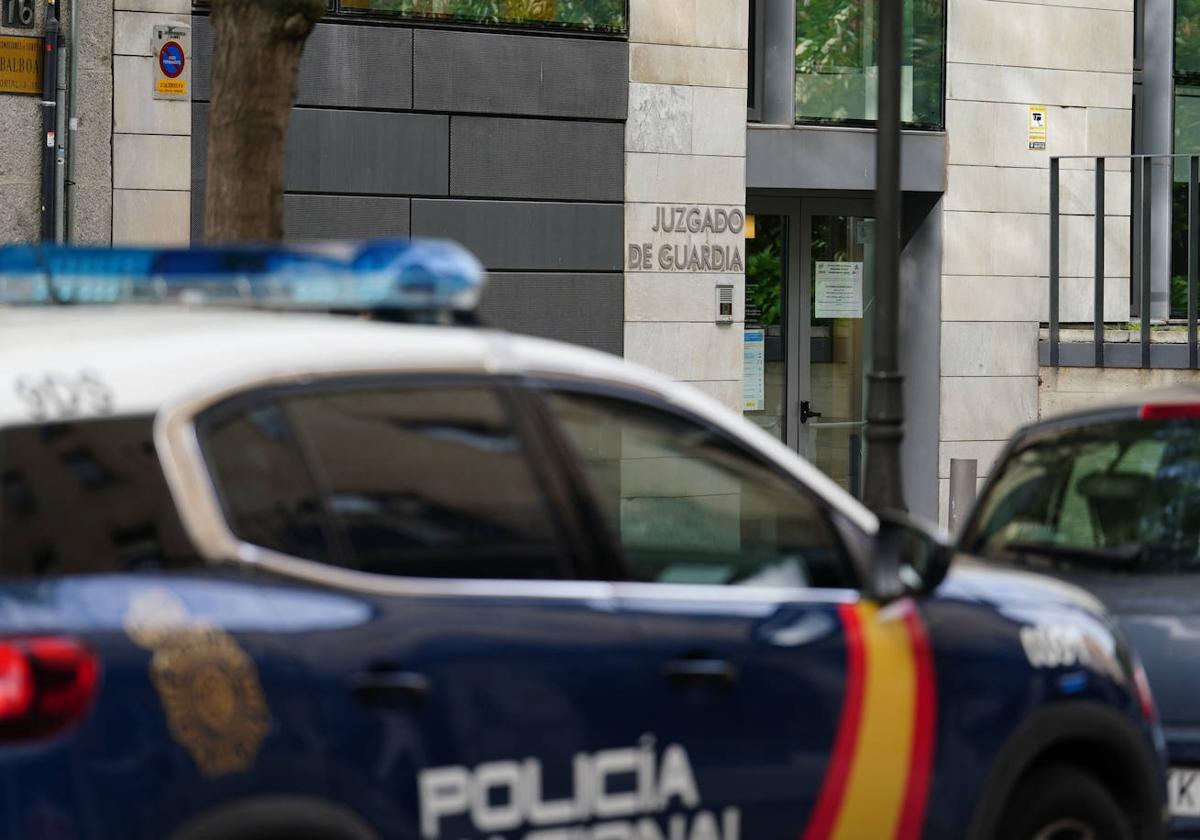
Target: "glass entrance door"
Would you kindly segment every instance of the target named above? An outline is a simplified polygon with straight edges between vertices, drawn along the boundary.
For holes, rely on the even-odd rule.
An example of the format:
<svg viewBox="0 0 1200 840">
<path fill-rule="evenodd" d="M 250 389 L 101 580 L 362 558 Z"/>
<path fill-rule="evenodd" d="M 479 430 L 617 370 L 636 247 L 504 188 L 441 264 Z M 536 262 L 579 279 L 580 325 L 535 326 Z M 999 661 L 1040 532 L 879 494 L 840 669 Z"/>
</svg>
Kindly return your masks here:
<svg viewBox="0 0 1200 840">
<path fill-rule="evenodd" d="M 764 199 L 751 203 L 746 228 L 746 260 L 743 415 L 798 451 L 854 495 L 861 496 L 866 396 L 865 373 L 868 367 L 874 292 L 874 222 L 870 200 Z"/>
<path fill-rule="evenodd" d="M 845 202 L 835 204 L 806 206 L 801 220 L 801 271 L 806 305 L 801 315 L 801 342 L 807 350 L 808 361 L 799 369 L 798 451 L 852 494 L 861 497 L 863 466 L 867 371 L 871 349 L 872 319 L 874 308 L 875 226 L 869 203 Z"/>
<path fill-rule="evenodd" d="M 746 231 L 746 281 L 745 294 L 743 415 L 782 441 L 788 442 L 788 371 L 786 363 L 788 329 L 787 307 L 797 296 L 787 290 L 790 216 L 780 214 L 757 214 L 750 217 L 753 221 Z"/>
</svg>

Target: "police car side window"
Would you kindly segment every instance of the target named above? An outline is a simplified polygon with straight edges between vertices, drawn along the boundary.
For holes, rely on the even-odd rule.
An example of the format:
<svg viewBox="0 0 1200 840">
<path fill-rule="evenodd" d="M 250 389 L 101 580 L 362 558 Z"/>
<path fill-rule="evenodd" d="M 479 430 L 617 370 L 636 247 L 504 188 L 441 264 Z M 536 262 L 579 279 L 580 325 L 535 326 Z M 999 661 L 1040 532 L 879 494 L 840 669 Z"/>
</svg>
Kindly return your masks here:
<svg viewBox="0 0 1200 840">
<path fill-rule="evenodd" d="M 623 400 L 581 394 L 555 393 L 548 396 L 551 409 L 575 454 L 584 477 L 622 553 L 628 573 L 636 580 L 661 583 L 849 587 L 854 585 L 833 530 L 819 503 L 791 480 L 706 427 L 682 417 Z"/>
<path fill-rule="evenodd" d="M 431 387 L 343 390 L 291 398 L 283 404 L 309 458 L 349 566 L 376 573 L 428 577 L 553 579 L 567 576 L 567 565 L 551 509 L 531 468 L 522 440 L 499 393 L 484 387 Z"/>
<path fill-rule="evenodd" d="M 200 564 L 181 525 L 153 443 L 153 417 L 139 416 L 40 424 L 0 429 L 0 576 L 26 577 L 184 568 Z"/>
<path fill-rule="evenodd" d="M 235 412 L 205 424 L 203 435 L 208 462 L 221 498 L 228 525 L 235 535 L 246 542 L 305 559 L 324 561 L 330 560 L 330 526 L 323 512 L 317 488 L 304 462 L 290 425 L 279 405 L 270 400 L 239 408 Z"/>
</svg>

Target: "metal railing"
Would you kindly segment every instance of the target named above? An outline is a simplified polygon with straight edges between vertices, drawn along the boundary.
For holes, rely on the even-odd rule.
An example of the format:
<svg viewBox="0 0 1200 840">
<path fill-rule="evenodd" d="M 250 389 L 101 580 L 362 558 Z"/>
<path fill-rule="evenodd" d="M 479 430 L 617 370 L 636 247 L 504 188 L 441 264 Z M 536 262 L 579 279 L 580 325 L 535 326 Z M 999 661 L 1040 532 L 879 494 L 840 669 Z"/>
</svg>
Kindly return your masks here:
<svg viewBox="0 0 1200 840">
<path fill-rule="evenodd" d="M 1049 339 L 1042 348 L 1041 361 L 1051 366 L 1198 369 L 1197 319 L 1198 279 L 1200 272 L 1200 155 L 1164 154 L 1158 155 L 1058 156 L 1050 158 Z M 1154 218 L 1153 213 L 1153 161 L 1188 160 L 1188 209 L 1187 342 L 1183 343 L 1155 343 L 1152 338 L 1152 267 Z M 1060 162 L 1064 160 L 1094 160 L 1094 271 L 1092 337 L 1091 343 L 1065 343 L 1061 341 L 1060 307 Z M 1105 340 L 1105 193 L 1107 160 L 1129 160 L 1133 202 L 1130 215 L 1131 273 L 1138 295 L 1139 341 L 1115 343 Z M 1167 276 L 1168 308 L 1170 289 L 1170 243 L 1162 256 Z M 1171 228 L 1169 193 L 1165 223 Z M 1174 172 L 1167 181 L 1173 190 Z"/>
</svg>

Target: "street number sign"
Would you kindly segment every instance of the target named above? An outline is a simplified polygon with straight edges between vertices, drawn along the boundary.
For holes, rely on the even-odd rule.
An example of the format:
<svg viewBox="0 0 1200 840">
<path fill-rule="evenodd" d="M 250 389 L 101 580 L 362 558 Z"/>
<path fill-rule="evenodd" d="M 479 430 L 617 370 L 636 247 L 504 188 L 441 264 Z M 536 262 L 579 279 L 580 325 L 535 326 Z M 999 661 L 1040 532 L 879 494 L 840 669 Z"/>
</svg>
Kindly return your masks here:
<svg viewBox="0 0 1200 840">
<path fill-rule="evenodd" d="M 33 0 L 2 0 L 3 14 L 3 25 L 7 27 L 31 29 L 34 25 L 35 13 Z"/>
</svg>

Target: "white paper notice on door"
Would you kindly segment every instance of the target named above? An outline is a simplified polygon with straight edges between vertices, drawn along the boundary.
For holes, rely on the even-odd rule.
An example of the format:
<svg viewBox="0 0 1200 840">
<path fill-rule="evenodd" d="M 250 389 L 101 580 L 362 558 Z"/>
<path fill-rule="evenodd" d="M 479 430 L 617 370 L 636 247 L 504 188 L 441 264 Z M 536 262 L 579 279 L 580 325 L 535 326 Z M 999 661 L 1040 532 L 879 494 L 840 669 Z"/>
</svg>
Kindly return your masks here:
<svg viewBox="0 0 1200 840">
<path fill-rule="evenodd" d="M 863 262 L 837 262 L 817 261 L 815 273 L 815 318 L 863 318 Z"/>
<path fill-rule="evenodd" d="M 761 329 L 747 329 L 744 333 L 743 411 L 762 411 L 765 407 L 765 379 L 764 375 L 765 359 L 765 331 Z"/>
</svg>

